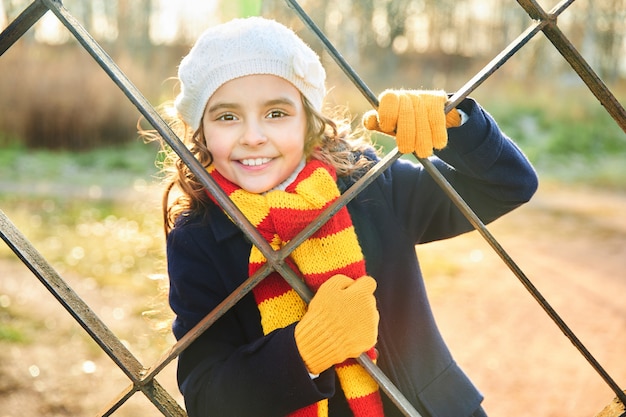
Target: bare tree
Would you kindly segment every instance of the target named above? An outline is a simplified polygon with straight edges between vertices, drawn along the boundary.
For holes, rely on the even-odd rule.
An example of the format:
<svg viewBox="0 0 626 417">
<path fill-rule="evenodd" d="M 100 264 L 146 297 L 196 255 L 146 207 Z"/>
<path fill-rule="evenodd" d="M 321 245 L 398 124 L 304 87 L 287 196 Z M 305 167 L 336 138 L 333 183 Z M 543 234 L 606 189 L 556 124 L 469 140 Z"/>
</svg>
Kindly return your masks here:
<svg viewBox="0 0 626 417">
<path fill-rule="evenodd" d="M 620 60 L 623 56 L 623 49 L 625 32 L 626 26 L 625 22 L 626 16 L 626 2 L 623 0 L 608 0 L 595 3 L 599 8 L 595 26 L 598 58 L 597 56 L 598 68 L 601 75 L 610 81 L 615 81 L 619 75 Z"/>
<path fill-rule="evenodd" d="M 129 46 L 136 48 L 143 48 L 150 45 L 150 18 L 152 11 L 152 0 L 117 0 L 117 19 L 118 41 Z"/>
</svg>

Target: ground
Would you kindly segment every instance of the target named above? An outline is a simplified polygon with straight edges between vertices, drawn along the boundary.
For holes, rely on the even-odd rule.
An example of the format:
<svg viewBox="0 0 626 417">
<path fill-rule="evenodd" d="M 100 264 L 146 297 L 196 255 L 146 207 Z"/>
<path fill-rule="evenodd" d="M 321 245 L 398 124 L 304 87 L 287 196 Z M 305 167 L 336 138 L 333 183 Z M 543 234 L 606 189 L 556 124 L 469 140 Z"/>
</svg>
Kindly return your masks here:
<svg viewBox="0 0 626 417">
<path fill-rule="evenodd" d="M 476 231 L 463 236 L 418 248 L 437 321 L 457 360 L 485 395 L 484 406 L 490 416 L 539 417 L 593 417 L 613 401 L 614 393 L 544 311 L 516 277 Z M 489 226 L 491 233 L 610 376 L 623 390 L 626 385 L 626 304 L 622 298 L 626 291 L 626 195 L 614 192 L 543 184 L 533 201 Z M 105 357 L 27 269 L 19 261 L 0 260 L 0 300 L 11 300 L 18 311 L 35 310 L 42 320 L 35 343 L 3 343 L 0 347 L 0 417 L 19 416 L 63 416 L 94 415 L 128 385 L 127 378 Z M 78 277 L 67 276 L 68 282 L 117 335 L 121 336 L 147 367 L 164 351 L 172 340 L 137 313 L 147 303 L 116 291 L 98 289 Z M 113 415 L 118 416 L 156 416 L 161 415 L 139 394 Z M 158 379 L 179 401 L 172 364 L 166 368 Z"/>
<path fill-rule="evenodd" d="M 614 394 L 569 340 L 563 334 L 504 263 L 477 233 L 436 244 L 448 255 L 465 259 L 468 267 L 460 269 L 452 278 L 443 274 L 428 280 L 434 310 L 443 332 L 457 359 L 486 396 L 485 407 L 491 416 L 593 416 L 611 402 Z M 512 258 L 600 364 L 623 389 L 626 384 L 626 305 L 620 296 L 626 291 L 626 196 L 585 189 L 568 189 L 545 186 L 531 203 L 496 222 L 489 229 Z"/>
</svg>

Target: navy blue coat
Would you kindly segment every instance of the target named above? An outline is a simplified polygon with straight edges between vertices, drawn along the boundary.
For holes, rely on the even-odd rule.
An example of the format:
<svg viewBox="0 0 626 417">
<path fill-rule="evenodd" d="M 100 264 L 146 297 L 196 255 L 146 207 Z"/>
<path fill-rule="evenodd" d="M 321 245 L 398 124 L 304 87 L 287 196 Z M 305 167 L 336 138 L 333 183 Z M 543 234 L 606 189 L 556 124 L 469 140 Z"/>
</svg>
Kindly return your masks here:
<svg viewBox="0 0 626 417">
<path fill-rule="evenodd" d="M 380 316 L 378 365 L 424 417 L 468 417 L 480 406 L 482 396 L 454 361 L 437 328 L 428 301 L 415 250 L 416 244 L 448 238 L 472 230 L 471 225 L 421 166 L 400 159 L 347 205 L 366 260 L 367 272 L 379 282 L 376 294 Z M 190 417 L 280 416 L 324 398 L 330 398 L 330 416 L 351 416 L 332 368 L 315 379 L 311 379 L 299 355 L 294 338 L 294 324 L 263 336 L 259 313 L 252 295 L 248 294 L 180 355 L 178 367 L 178 380 Z M 171 306 L 176 315 L 172 330 L 179 339 L 248 277 L 248 258 L 251 246 L 242 233 L 216 206 L 201 215 L 181 216 L 168 238 L 167 250 Z M 465 125 L 449 130 L 449 144 L 432 161 L 484 222 L 488 223 L 530 199 L 537 187 L 537 177 L 531 165 L 517 147 L 499 129 L 491 117 L 474 100 L 466 99 L 458 106 L 470 116 Z M 402 415 L 383 393 L 386 417 Z M 355 181 L 350 178 L 339 178 L 338 185 L 343 191 Z"/>
</svg>

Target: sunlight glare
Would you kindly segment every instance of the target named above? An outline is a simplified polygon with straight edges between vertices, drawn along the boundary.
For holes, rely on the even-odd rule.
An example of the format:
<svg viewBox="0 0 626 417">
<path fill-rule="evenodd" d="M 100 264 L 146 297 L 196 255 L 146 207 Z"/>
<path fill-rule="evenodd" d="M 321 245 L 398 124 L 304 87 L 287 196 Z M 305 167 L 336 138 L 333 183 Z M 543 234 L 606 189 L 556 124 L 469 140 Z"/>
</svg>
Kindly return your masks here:
<svg viewBox="0 0 626 417">
<path fill-rule="evenodd" d="M 154 12 L 151 19 L 151 31 L 150 36 L 155 43 L 169 43 L 179 39 L 189 38 L 194 39 L 206 28 L 219 22 L 220 18 L 216 0 L 197 0 L 182 2 L 173 2 L 169 0 L 158 0 L 154 7 Z"/>
<path fill-rule="evenodd" d="M 52 44 L 61 44 L 65 42 L 69 39 L 70 35 L 69 33 L 59 20 L 51 12 L 47 12 L 35 26 L 35 40 L 42 42 L 46 42 Z"/>
</svg>

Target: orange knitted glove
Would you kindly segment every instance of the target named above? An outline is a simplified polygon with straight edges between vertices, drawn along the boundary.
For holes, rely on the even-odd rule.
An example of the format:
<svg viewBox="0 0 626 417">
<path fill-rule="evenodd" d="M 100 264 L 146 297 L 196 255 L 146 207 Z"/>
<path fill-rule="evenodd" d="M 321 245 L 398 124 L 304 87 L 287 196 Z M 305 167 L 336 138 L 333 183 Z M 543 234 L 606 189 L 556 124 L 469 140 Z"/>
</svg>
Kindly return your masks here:
<svg viewBox="0 0 626 417">
<path fill-rule="evenodd" d="M 375 345 L 377 339 L 379 316 L 376 306 L 376 301 L 373 294 L 376 287 L 376 281 L 367 275 L 355 280 L 341 274 L 332 277 L 322 284 L 317 292 L 310 302 L 307 311 L 295 328 L 295 338 L 298 349 L 309 371 L 314 374 L 318 374 L 336 364 L 340 363 L 349 358 L 355 358 Z"/>
<path fill-rule="evenodd" d="M 370 130 L 376 130 L 396 137 L 398 149 L 401 153 L 416 153 L 419 158 L 426 158 L 432 155 L 433 149 L 443 149 L 447 144 L 447 133 L 446 128 L 460 126 L 461 118 L 457 110 L 453 109 L 446 116 L 444 109 L 447 98 L 445 92 L 440 90 L 432 91 L 406 90 L 387 90 L 380 94 L 378 112 L 373 110 L 366 113 L 363 118 L 363 125 Z"/>
</svg>

